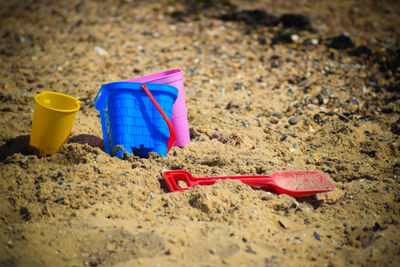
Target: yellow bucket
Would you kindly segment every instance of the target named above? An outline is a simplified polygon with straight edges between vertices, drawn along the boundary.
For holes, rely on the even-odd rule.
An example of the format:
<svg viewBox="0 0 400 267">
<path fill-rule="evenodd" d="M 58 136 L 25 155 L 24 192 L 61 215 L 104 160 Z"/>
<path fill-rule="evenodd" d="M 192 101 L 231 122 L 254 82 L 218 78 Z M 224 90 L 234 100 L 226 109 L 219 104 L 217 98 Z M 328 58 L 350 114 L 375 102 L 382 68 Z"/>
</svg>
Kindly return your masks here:
<svg viewBox="0 0 400 267">
<path fill-rule="evenodd" d="M 37 148 L 42 156 L 58 152 L 61 146 L 66 143 L 71 132 L 76 114 L 80 107 L 79 100 L 71 96 L 55 92 L 44 91 L 35 96 L 35 103 L 30 140 L 30 146 Z"/>
</svg>

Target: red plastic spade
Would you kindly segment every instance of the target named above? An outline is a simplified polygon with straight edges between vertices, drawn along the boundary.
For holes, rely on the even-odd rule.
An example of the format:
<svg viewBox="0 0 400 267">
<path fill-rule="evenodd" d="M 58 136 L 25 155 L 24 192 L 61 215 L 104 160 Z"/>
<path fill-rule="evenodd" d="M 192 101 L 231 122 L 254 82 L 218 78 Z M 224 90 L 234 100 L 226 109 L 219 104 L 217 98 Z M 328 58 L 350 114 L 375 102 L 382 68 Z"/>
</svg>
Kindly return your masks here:
<svg viewBox="0 0 400 267">
<path fill-rule="evenodd" d="M 326 192 L 334 190 L 334 184 L 331 178 L 326 173 L 317 171 L 278 171 L 269 176 L 260 175 L 238 176 L 210 177 L 193 177 L 191 173 L 183 170 L 163 171 L 165 181 L 170 192 L 187 190 L 198 185 L 212 185 L 218 180 L 224 180 L 229 179 L 234 180 L 238 180 L 252 187 L 261 187 L 274 190 L 280 194 L 286 194 L 295 197 L 300 197 L 312 195 L 317 193 Z M 177 183 L 178 181 L 182 181 L 186 183 L 187 187 L 179 187 Z"/>
</svg>

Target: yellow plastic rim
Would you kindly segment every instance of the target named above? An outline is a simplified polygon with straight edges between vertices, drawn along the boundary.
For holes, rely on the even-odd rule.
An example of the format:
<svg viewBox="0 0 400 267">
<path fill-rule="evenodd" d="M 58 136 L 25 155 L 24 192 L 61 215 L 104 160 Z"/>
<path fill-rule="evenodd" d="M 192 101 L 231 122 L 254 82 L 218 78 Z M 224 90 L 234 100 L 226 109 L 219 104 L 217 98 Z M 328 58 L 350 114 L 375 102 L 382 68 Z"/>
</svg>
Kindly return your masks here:
<svg viewBox="0 0 400 267">
<path fill-rule="evenodd" d="M 49 91 L 44 91 L 35 96 L 35 101 L 43 107 L 47 109 L 59 112 L 69 113 L 72 112 L 76 112 L 80 107 L 80 101 L 77 99 L 71 96 L 61 93 Z M 62 109 L 53 107 L 50 105 L 49 105 L 42 100 L 44 100 L 43 97 L 47 95 L 55 95 L 63 97 L 73 101 L 72 102 L 77 106 L 75 108 L 69 109 Z"/>
</svg>

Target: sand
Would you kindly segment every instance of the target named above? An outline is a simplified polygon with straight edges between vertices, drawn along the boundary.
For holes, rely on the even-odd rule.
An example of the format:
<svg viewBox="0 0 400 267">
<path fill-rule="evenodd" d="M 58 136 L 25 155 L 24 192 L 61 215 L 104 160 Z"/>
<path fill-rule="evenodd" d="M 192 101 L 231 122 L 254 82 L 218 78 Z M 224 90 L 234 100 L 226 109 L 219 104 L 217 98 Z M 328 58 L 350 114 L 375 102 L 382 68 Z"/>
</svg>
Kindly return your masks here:
<svg viewBox="0 0 400 267">
<path fill-rule="evenodd" d="M 181 1 L 12 1 L 2 1 L 0 12 L 0 176 L 0 266 L 9 266 L 352 266 L 400 266 L 400 261 L 400 161 L 400 93 L 399 89 L 400 5 L 394 1 Z M 152 154 L 147 158 L 118 159 L 104 152 L 100 119 L 93 100 L 102 84 L 129 79 L 179 67 L 183 71 L 191 142 L 189 146 L 172 148 L 167 157 Z M 219 181 L 211 186 L 198 186 L 183 192 L 168 193 L 162 173 L 167 170 L 188 170 L 196 177 L 238 175 L 268 175 L 279 170 L 310 170 L 326 172 L 335 183 L 335 191 L 302 198 L 296 198 L 247 186 L 237 181 Z M 58 153 L 45 157 L 38 156 L 28 145 L 31 128 L 35 95 L 45 90 L 61 92 L 76 97 L 81 103 L 69 140 Z"/>
</svg>

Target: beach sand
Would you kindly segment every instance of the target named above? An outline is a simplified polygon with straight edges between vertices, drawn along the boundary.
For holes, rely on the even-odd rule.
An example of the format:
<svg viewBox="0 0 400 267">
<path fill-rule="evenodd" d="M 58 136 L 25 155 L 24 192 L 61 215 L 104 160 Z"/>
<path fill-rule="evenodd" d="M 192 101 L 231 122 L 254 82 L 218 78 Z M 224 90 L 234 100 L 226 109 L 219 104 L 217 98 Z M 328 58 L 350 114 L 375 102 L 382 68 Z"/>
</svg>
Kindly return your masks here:
<svg viewBox="0 0 400 267">
<path fill-rule="evenodd" d="M 0 12 L 0 208 L 0 266 L 350 266 L 400 266 L 400 148 L 400 64 L 400 4 L 395 1 L 227 1 L 121 1 L 23 1 L 2 1 Z M 183 70 L 191 145 L 183 147 L 173 147 L 166 157 L 152 155 L 145 159 L 112 157 L 103 151 L 103 138 L 99 115 L 92 102 L 102 84 L 134 78 L 176 68 Z M 335 183 L 335 191 L 302 198 L 295 198 L 247 186 L 237 181 L 219 181 L 211 186 L 199 186 L 183 192 L 169 193 L 161 173 L 167 170 L 188 170 L 195 176 L 268 175 L 279 170 L 314 170 L 326 172 Z M 28 145 L 32 122 L 35 95 L 46 90 L 64 93 L 79 99 L 81 104 L 69 140 L 58 153 L 45 157 L 38 156 Z"/>
</svg>

